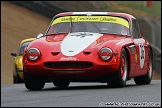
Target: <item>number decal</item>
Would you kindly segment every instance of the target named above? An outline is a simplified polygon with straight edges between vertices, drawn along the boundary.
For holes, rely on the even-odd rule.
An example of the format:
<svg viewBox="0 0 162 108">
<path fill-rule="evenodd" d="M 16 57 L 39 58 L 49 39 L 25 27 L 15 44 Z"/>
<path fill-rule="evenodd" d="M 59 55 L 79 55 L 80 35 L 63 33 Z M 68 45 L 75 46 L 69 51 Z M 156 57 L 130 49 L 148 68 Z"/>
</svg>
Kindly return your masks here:
<svg viewBox="0 0 162 108">
<path fill-rule="evenodd" d="M 140 67 L 142 68 L 144 64 L 145 56 L 145 52 L 144 45 L 143 44 L 139 44 L 140 56 Z"/>
</svg>

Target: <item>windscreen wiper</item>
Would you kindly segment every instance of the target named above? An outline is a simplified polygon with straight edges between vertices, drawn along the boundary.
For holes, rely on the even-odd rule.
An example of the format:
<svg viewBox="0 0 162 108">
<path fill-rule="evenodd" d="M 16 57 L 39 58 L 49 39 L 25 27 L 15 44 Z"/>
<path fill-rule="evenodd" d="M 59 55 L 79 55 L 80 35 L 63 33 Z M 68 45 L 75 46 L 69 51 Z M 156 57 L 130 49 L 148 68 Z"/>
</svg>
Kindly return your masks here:
<svg viewBox="0 0 162 108">
<path fill-rule="evenodd" d="M 70 15 L 70 29 L 69 33 L 73 32 L 72 31 L 72 27 L 73 27 L 72 23 L 72 19 Z"/>
<path fill-rule="evenodd" d="M 67 32 L 58 32 L 58 33 L 46 34 L 45 36 L 53 35 L 62 34 L 67 34 Z"/>
</svg>

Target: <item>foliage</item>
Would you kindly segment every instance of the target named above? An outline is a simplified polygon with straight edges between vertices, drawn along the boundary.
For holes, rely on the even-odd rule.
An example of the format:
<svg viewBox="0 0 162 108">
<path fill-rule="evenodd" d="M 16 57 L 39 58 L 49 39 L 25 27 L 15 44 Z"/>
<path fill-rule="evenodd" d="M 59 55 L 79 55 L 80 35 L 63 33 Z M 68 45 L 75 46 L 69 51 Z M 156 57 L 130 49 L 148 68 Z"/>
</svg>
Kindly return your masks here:
<svg viewBox="0 0 162 108">
<path fill-rule="evenodd" d="M 129 13 L 135 16 L 142 16 L 140 17 L 146 16 L 152 18 L 160 19 L 161 21 L 161 1 L 152 1 L 152 6 L 148 7 L 147 4 L 147 2 L 145 1 L 102 1 L 102 3 L 105 7 L 107 12 L 108 11 L 113 11 L 122 12 Z"/>
</svg>

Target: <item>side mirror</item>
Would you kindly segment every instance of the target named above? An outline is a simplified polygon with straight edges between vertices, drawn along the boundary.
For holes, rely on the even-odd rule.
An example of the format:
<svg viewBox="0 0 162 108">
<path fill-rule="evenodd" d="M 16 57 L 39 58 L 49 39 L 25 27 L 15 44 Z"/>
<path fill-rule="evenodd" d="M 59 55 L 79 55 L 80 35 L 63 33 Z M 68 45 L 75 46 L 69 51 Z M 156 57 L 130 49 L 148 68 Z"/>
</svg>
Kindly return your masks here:
<svg viewBox="0 0 162 108">
<path fill-rule="evenodd" d="M 17 54 L 14 52 L 12 52 L 11 55 L 15 58 Z"/>
<path fill-rule="evenodd" d="M 43 35 L 44 34 L 40 33 L 36 36 L 36 39 L 43 37 Z"/>
</svg>

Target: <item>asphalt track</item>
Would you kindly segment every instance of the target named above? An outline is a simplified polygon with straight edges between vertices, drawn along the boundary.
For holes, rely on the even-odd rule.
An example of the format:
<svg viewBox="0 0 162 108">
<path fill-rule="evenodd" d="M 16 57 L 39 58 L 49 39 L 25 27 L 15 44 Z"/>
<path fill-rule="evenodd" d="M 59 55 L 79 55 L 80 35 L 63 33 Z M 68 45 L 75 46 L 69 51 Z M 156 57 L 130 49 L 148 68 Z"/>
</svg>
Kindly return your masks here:
<svg viewBox="0 0 162 108">
<path fill-rule="evenodd" d="M 101 107 L 99 106 L 106 107 L 113 107 L 111 106 L 120 107 L 132 106 L 136 107 L 140 106 L 141 107 L 161 107 L 161 80 L 152 80 L 151 84 L 145 85 L 136 85 L 133 80 L 129 80 L 124 88 L 112 88 L 108 87 L 106 83 L 73 83 L 75 82 L 70 83 L 69 87 L 65 89 L 66 88 L 58 88 L 53 85 L 53 83 L 46 83 L 44 88 L 42 90 L 38 91 L 33 91 L 27 90 L 24 84 L 1 84 L 1 107 Z"/>
</svg>

